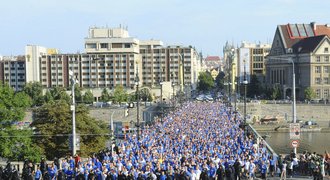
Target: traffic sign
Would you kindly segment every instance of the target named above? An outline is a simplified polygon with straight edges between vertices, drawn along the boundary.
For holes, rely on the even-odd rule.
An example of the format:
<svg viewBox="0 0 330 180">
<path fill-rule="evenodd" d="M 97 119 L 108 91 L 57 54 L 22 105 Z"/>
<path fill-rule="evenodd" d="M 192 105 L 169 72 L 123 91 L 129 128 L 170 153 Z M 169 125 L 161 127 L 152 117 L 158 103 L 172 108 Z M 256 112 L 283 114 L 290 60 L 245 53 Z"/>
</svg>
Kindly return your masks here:
<svg viewBox="0 0 330 180">
<path fill-rule="evenodd" d="M 290 126 L 290 139 L 300 139 L 300 124 L 298 123 L 291 123 Z"/>
<path fill-rule="evenodd" d="M 293 140 L 291 141 L 291 145 L 294 149 L 295 148 L 299 147 L 299 140 Z"/>
</svg>

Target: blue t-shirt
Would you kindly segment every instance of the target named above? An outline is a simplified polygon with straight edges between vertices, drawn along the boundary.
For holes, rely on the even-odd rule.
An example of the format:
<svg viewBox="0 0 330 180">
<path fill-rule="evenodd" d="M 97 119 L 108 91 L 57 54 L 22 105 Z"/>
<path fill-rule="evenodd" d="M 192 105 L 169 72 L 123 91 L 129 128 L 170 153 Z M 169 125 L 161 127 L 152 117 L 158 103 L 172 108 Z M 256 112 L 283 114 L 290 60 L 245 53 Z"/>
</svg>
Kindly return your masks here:
<svg viewBox="0 0 330 180">
<path fill-rule="evenodd" d="M 40 179 L 41 177 L 41 171 L 38 169 L 35 174 L 35 179 Z"/>
</svg>

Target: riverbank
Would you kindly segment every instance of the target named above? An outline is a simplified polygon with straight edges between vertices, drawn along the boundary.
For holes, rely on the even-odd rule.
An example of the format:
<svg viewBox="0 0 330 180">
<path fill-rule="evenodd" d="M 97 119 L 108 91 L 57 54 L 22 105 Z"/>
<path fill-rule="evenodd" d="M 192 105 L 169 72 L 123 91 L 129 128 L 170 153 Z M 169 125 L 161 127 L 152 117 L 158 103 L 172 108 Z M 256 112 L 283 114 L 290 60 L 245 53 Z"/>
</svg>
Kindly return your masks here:
<svg viewBox="0 0 330 180">
<path fill-rule="evenodd" d="M 264 125 L 256 124 L 252 125 L 255 130 L 259 132 L 290 132 L 289 126 L 291 125 L 288 123 L 279 123 L 281 124 Z M 301 128 L 300 127 L 301 132 L 330 132 L 330 127 L 326 126 L 305 126 Z"/>
</svg>

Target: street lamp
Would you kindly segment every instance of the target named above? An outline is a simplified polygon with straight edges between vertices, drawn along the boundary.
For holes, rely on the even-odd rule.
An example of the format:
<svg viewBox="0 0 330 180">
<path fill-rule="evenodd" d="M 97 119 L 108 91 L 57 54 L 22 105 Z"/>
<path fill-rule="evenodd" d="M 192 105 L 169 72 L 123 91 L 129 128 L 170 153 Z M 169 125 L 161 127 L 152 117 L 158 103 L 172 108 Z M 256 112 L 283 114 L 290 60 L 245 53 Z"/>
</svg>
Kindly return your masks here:
<svg viewBox="0 0 330 180">
<path fill-rule="evenodd" d="M 293 98 L 292 109 L 293 123 L 296 123 L 296 90 L 295 73 L 295 67 L 294 62 L 292 58 L 278 58 L 270 57 L 270 59 L 272 59 L 277 60 L 275 59 L 282 60 L 286 60 L 290 62 L 291 64 L 292 62 L 292 94 Z M 294 147 L 294 153 L 298 152 L 297 151 L 296 147 L 295 149 Z"/>
<path fill-rule="evenodd" d="M 235 108 L 234 106 L 234 111 L 236 114 L 237 110 L 237 98 L 238 88 L 238 84 L 237 80 L 238 80 L 236 76 L 235 79 L 235 86 L 236 90 L 235 95 L 235 106 L 234 104 Z"/>
<path fill-rule="evenodd" d="M 161 113 L 162 111 L 161 118 L 161 124 L 163 121 L 163 113 L 164 115 L 163 106 L 163 87 L 162 89 L 163 84 L 162 73 L 163 72 L 161 60 L 159 61 L 160 63 L 160 78 L 159 82 L 160 86 L 161 99 L 160 104 L 161 102 Z"/>
<path fill-rule="evenodd" d="M 71 107 L 72 115 L 72 155 L 74 156 L 76 153 L 76 130 L 75 113 L 75 94 L 74 90 L 75 90 L 76 79 L 75 79 L 73 71 L 70 70 L 69 73 L 71 80 L 72 88 L 71 92 L 72 90 L 72 103 Z"/>
<path fill-rule="evenodd" d="M 139 130 L 140 125 L 139 118 L 139 108 L 140 104 L 139 89 L 139 80 L 138 69 L 137 67 L 137 71 L 135 79 L 136 91 L 137 107 L 137 125 L 136 123 L 137 131 L 137 138 L 138 142 L 140 137 L 139 136 L 140 131 Z"/>
</svg>

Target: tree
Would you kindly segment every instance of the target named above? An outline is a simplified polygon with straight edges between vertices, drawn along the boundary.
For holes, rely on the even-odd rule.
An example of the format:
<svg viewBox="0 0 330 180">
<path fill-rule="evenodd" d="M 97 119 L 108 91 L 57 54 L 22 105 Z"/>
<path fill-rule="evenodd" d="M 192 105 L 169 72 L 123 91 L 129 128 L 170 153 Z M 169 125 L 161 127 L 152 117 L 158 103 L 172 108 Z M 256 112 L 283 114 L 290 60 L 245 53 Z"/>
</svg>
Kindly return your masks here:
<svg viewBox="0 0 330 180">
<path fill-rule="evenodd" d="M 224 87 L 224 81 L 225 73 L 221 71 L 221 73 L 220 71 L 216 77 L 216 80 L 215 81 L 217 85 L 217 86 L 219 89 L 223 89 Z"/>
<path fill-rule="evenodd" d="M 5 85 L 0 85 L 0 121 L 2 125 L 7 124 L 6 122 L 16 121 L 20 121 L 24 118 L 25 114 L 25 110 L 27 107 L 31 106 L 31 100 L 28 95 L 27 95 L 23 92 L 21 92 L 15 93 L 13 89 L 9 86 L 7 84 Z"/>
<path fill-rule="evenodd" d="M 11 160 L 24 161 L 22 160 L 28 159 L 34 162 L 40 162 L 43 153 L 42 149 L 37 146 L 32 142 L 32 138 L 33 134 L 31 129 L 25 129 L 21 130 L 14 127 L 9 127 L 0 131 L 0 156 L 3 157 L 7 158 Z"/>
<path fill-rule="evenodd" d="M 275 86 L 272 91 L 271 97 L 274 101 L 275 100 L 281 97 L 281 92 L 278 86 Z"/>
<path fill-rule="evenodd" d="M 52 95 L 49 90 L 47 90 L 44 96 L 44 101 L 45 103 L 49 103 L 53 101 L 54 100 L 52 96 Z"/>
<path fill-rule="evenodd" d="M 29 82 L 24 86 L 23 90 L 32 100 L 32 106 L 38 106 L 42 105 L 44 100 L 43 97 L 42 90 L 42 86 L 40 82 Z"/>
<path fill-rule="evenodd" d="M 248 85 L 248 89 L 247 96 L 252 98 L 256 96 L 260 96 L 262 91 L 261 92 L 261 88 L 260 83 L 256 75 L 254 73 L 251 77 L 251 80 L 249 84 Z"/>
<path fill-rule="evenodd" d="M 198 77 L 199 82 L 198 83 L 198 90 L 203 91 L 207 91 L 214 87 L 214 81 L 210 73 L 208 72 L 201 72 Z"/>
<path fill-rule="evenodd" d="M 72 102 L 71 101 L 71 99 L 70 95 L 67 94 L 65 89 L 61 87 L 54 87 L 54 88 L 50 90 L 50 94 L 51 94 L 54 101 L 60 100 L 64 100 L 68 103 Z"/>
<path fill-rule="evenodd" d="M 91 91 L 88 89 L 85 93 L 83 97 L 83 100 L 85 104 L 92 104 L 94 101 L 94 97 Z"/>
<path fill-rule="evenodd" d="M 18 122 L 23 120 L 25 113 L 26 108 L 31 106 L 32 102 L 31 99 L 24 91 L 16 93 L 14 91 L 8 84 L 0 85 L 0 141 L 0 157 L 4 157 L 13 160 L 23 160 L 28 157 L 31 160 L 40 160 L 40 149 L 33 145 L 31 140 L 32 132 L 31 130 L 26 128 L 22 130 L 18 129 Z"/>
<path fill-rule="evenodd" d="M 118 85 L 120 86 L 116 86 L 113 94 L 114 102 L 118 102 L 119 103 L 127 101 L 128 97 L 128 95 L 126 91 L 122 85 Z"/>
<path fill-rule="evenodd" d="M 78 84 L 75 84 L 75 90 L 74 88 L 75 93 L 74 91 L 75 95 L 75 101 L 79 103 L 82 103 L 83 102 L 82 98 L 83 98 L 81 91 L 81 89 Z"/>
<path fill-rule="evenodd" d="M 314 90 L 310 87 L 307 87 L 304 91 L 305 99 L 309 101 L 310 101 L 315 98 L 316 98 L 316 94 Z"/>
<path fill-rule="evenodd" d="M 110 95 L 106 88 L 104 88 L 101 94 L 101 98 L 100 98 L 102 102 L 108 102 L 110 99 Z"/>
<path fill-rule="evenodd" d="M 62 100 L 60 100 L 45 104 L 39 108 L 34 111 L 35 119 L 31 125 L 34 129 L 35 133 L 41 135 L 34 137 L 33 141 L 45 151 L 47 159 L 52 159 L 55 157 L 63 157 L 71 153 L 69 149 L 69 135 L 71 135 L 72 129 L 72 113 L 70 110 L 70 105 Z M 97 152 L 105 147 L 105 142 L 108 136 L 109 132 L 107 128 L 106 124 L 91 118 L 88 114 L 88 109 L 83 105 L 78 105 L 76 109 L 76 130 L 77 134 L 80 134 L 80 156 L 87 156 L 93 152 Z"/>
</svg>

